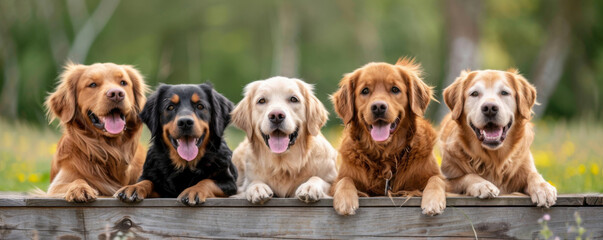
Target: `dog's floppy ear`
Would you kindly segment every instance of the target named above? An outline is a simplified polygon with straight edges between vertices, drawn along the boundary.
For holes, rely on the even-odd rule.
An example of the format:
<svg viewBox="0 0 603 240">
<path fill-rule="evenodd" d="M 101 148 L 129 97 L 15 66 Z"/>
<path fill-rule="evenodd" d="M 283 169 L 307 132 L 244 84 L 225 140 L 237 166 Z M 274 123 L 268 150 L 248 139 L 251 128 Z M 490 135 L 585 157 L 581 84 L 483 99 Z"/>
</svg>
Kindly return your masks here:
<svg viewBox="0 0 603 240">
<path fill-rule="evenodd" d="M 210 126 L 211 134 L 218 138 L 222 138 L 225 129 L 230 122 L 231 118 L 230 113 L 234 107 L 233 103 L 214 89 L 210 83 L 205 83 L 200 85 L 201 89 L 203 89 L 206 94 L 209 98 L 209 100 L 212 106 Z"/>
<path fill-rule="evenodd" d="M 477 73 L 467 70 L 463 70 L 460 75 L 460 76 L 456 78 L 454 82 L 443 91 L 444 102 L 448 107 L 451 111 L 451 118 L 454 120 L 458 120 L 463 112 L 464 98 L 464 88 L 465 82 L 473 78 Z"/>
<path fill-rule="evenodd" d="M 352 73 L 346 74 L 342 79 L 339 84 L 339 89 L 331 96 L 331 100 L 333 103 L 335 111 L 343 121 L 344 125 L 346 125 L 352 121 L 355 117 L 355 85 L 360 74 L 362 70 L 358 69 Z"/>
<path fill-rule="evenodd" d="M 77 82 L 84 72 L 87 66 L 68 62 L 65 66 L 62 74 L 61 74 L 59 83 L 53 93 L 48 96 L 45 102 L 45 105 L 47 109 L 47 114 L 50 122 L 57 118 L 59 119 L 61 123 L 66 123 L 71 121 L 75 118 L 75 114 L 77 109 Z"/>
<path fill-rule="evenodd" d="M 253 98 L 258 85 L 260 82 L 256 81 L 246 85 L 244 89 L 243 98 L 236 106 L 231 113 L 231 118 L 233 125 L 245 131 L 247 136 L 250 141 L 253 136 L 252 115 L 253 103 Z"/>
<path fill-rule="evenodd" d="M 309 134 L 315 136 L 319 134 L 321 129 L 326 123 L 328 119 L 328 112 L 325 108 L 321 101 L 315 96 L 313 90 L 313 86 L 300 80 L 296 79 L 296 81 L 306 101 L 306 124 Z"/>
<path fill-rule="evenodd" d="M 162 98 L 163 94 L 169 87 L 168 85 L 161 84 L 157 87 L 156 91 L 151 94 L 147 100 L 142 110 L 139 115 L 143 123 L 147 125 L 153 137 L 161 133 L 161 128 L 159 119 L 160 115 L 159 111 L 160 99 Z"/>
<path fill-rule="evenodd" d="M 402 58 L 397 61 L 396 65 L 400 72 L 402 78 L 406 80 L 406 83 L 408 87 L 408 95 L 409 103 L 411 110 L 415 115 L 419 116 L 423 116 L 425 111 L 427 108 L 429 103 L 433 98 L 433 94 L 432 87 L 428 86 L 421 78 L 421 65 L 415 62 L 414 58 Z"/>
<path fill-rule="evenodd" d="M 515 89 L 516 94 L 516 98 L 517 108 L 519 113 L 521 117 L 528 120 L 532 118 L 533 111 L 532 108 L 536 103 L 537 105 L 536 99 L 537 95 L 535 87 L 531 84 L 515 69 L 509 69 L 506 74 L 507 74 L 510 81 Z"/>
<path fill-rule="evenodd" d="M 145 95 L 148 91 L 148 87 L 145 83 L 143 78 L 139 71 L 132 66 L 128 65 L 121 65 L 124 69 L 128 75 L 132 82 L 132 86 L 134 95 L 134 108 L 136 113 L 140 113 L 146 102 L 146 98 Z"/>
</svg>

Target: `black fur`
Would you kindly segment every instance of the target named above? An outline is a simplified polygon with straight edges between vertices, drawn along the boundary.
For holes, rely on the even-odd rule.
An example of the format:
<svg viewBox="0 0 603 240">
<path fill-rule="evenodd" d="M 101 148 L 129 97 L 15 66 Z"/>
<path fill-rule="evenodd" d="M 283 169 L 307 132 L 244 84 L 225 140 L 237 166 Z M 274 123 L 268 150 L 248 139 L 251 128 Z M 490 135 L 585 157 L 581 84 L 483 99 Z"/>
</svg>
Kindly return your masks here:
<svg viewBox="0 0 603 240">
<path fill-rule="evenodd" d="M 139 181 L 150 180 L 153 184 L 153 191 L 158 193 L 160 197 L 172 198 L 176 197 L 185 189 L 192 186 L 205 179 L 212 179 L 227 196 L 236 194 L 237 189 L 236 185 L 237 171 L 231 160 L 232 152 L 228 147 L 223 137 L 224 130 L 230 121 L 230 112 L 233 108 L 233 103 L 220 94 L 208 83 L 198 85 L 167 85 L 161 84 L 157 89 L 148 99 L 140 116 L 143 122 L 147 125 L 151 132 L 151 145 L 148 151 L 142 174 Z M 210 128 L 209 141 L 205 149 L 205 153 L 194 168 L 176 169 L 172 162 L 167 144 L 163 138 L 163 125 L 172 120 L 181 111 L 190 111 L 196 114 L 199 120 L 207 122 Z M 197 110 L 189 103 L 193 93 L 197 93 L 205 106 L 204 111 Z M 180 97 L 180 104 L 171 113 L 167 113 L 167 106 L 170 102 L 170 98 L 175 94 Z"/>
</svg>

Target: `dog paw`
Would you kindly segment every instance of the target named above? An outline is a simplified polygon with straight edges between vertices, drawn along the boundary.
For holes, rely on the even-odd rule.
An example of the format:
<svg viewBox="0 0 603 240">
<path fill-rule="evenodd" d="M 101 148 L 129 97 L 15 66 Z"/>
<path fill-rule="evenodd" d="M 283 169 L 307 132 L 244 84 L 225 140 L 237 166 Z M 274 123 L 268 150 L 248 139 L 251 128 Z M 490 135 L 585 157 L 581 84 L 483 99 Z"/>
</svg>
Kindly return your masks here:
<svg viewBox="0 0 603 240">
<path fill-rule="evenodd" d="M 531 199 L 533 203 L 537 204 L 538 207 L 544 207 L 548 208 L 553 205 L 555 204 L 557 197 L 557 189 L 547 182 L 543 182 L 539 184 L 537 185 L 539 186 L 534 187 L 532 192 L 530 194 Z"/>
<path fill-rule="evenodd" d="M 147 196 L 146 191 L 146 190 L 139 186 L 135 184 L 134 185 L 130 185 L 123 187 L 117 191 L 116 192 L 113 196 L 114 197 L 126 203 L 137 203 L 142 201 Z"/>
<path fill-rule="evenodd" d="M 189 206 L 195 206 L 203 204 L 206 200 L 211 194 L 204 190 L 196 186 L 193 186 L 186 189 L 177 197 L 177 201 Z"/>
<path fill-rule="evenodd" d="M 423 195 L 421 205 L 423 215 L 424 214 L 430 216 L 434 216 L 438 215 L 442 213 L 446 207 L 446 200 L 445 195 L 443 192 L 442 194 L 434 195 Z"/>
<path fill-rule="evenodd" d="M 262 183 L 260 184 L 256 184 L 249 186 L 249 187 L 246 192 L 246 197 L 248 201 L 254 204 L 263 204 L 269 200 L 273 197 L 273 192 L 268 185 Z"/>
<path fill-rule="evenodd" d="M 65 200 L 68 202 L 73 202 L 82 203 L 95 201 L 98 196 L 98 191 L 87 184 L 86 183 L 82 183 L 80 184 L 76 184 L 69 188 L 66 193 L 65 196 Z"/>
<path fill-rule="evenodd" d="M 467 192 L 468 195 L 484 199 L 485 198 L 491 198 L 495 197 L 499 195 L 500 191 L 495 185 L 488 181 L 484 181 L 482 182 L 474 183 L 468 187 Z"/>
<path fill-rule="evenodd" d="M 297 198 L 303 202 L 308 203 L 316 202 L 316 201 L 320 200 L 320 198 L 324 197 L 324 194 L 321 187 L 313 185 L 312 183 L 306 182 L 298 187 L 295 194 Z"/>
<path fill-rule="evenodd" d="M 359 207 L 359 204 L 358 197 L 357 193 L 348 193 L 336 192 L 333 198 L 333 206 L 336 212 L 341 215 L 355 215 L 356 211 Z"/>
</svg>

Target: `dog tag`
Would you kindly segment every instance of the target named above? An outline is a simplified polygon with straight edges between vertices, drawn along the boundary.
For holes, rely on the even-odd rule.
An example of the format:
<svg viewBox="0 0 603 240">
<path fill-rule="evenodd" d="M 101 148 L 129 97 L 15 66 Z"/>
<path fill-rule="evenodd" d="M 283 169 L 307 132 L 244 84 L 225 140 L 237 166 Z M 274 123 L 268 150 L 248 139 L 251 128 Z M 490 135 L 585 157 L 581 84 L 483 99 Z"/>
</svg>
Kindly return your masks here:
<svg viewBox="0 0 603 240">
<path fill-rule="evenodd" d="M 388 177 L 385 178 L 385 184 L 384 195 L 387 196 L 388 196 L 388 192 L 390 189 L 390 181 L 393 176 L 392 172 L 390 170 L 388 173 Z"/>
</svg>

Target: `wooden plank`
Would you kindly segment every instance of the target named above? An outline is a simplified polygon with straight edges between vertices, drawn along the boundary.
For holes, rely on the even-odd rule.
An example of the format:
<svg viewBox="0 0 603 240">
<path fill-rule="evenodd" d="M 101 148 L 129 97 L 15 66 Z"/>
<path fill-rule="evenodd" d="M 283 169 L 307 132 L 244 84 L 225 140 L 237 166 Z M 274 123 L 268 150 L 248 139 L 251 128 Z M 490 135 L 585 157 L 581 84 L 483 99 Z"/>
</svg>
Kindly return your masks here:
<svg viewBox="0 0 603 240">
<path fill-rule="evenodd" d="M 186 207 L 174 198 L 148 199 L 136 204 L 126 204 L 112 198 L 100 198 L 91 203 L 70 203 L 66 202 L 62 199 L 7 195 L 0 195 L 0 207 L 16 207 L 20 206 L 35 207 Z M 206 200 L 204 207 L 315 207 L 332 207 L 332 198 L 322 199 L 316 203 L 308 204 L 302 202 L 294 198 L 276 198 L 269 201 L 263 205 L 256 205 L 250 204 L 246 199 L 224 198 L 215 198 Z M 505 196 L 489 199 L 480 199 L 465 196 L 461 197 L 447 197 L 447 206 L 529 206 L 534 206 L 529 197 L 525 196 Z M 369 198 L 360 198 L 360 207 L 419 207 L 422 199 L 419 197 L 406 198 L 402 197 L 391 198 L 385 197 L 373 197 Z M 580 206 L 585 204 L 587 198 L 593 203 L 589 205 L 601 204 L 602 195 L 560 195 L 555 206 L 555 207 L 566 206 Z"/>
<path fill-rule="evenodd" d="M 603 194 L 590 194 L 585 196 L 585 205 L 596 206 L 603 206 Z"/>
<path fill-rule="evenodd" d="M 187 208 L 181 207 L 90 207 L 0 207 L 0 239 L 25 239 L 35 236 L 40 239 L 71 238 L 105 239 L 106 234 L 112 238 L 118 234 L 150 239 L 167 238 L 238 238 L 242 237 L 261 238 L 363 238 L 374 237 L 397 238 L 447 237 L 458 238 L 473 238 L 472 224 L 479 238 L 507 238 L 532 239 L 536 237 L 540 228 L 537 220 L 547 213 L 552 217 L 549 226 L 556 235 L 564 237 L 567 230 L 567 224 L 573 224 L 573 212 L 579 212 L 583 220 L 583 225 L 593 239 L 603 238 L 603 229 L 601 225 L 603 218 L 603 207 L 571 206 L 547 209 L 532 207 L 449 207 L 442 215 L 431 217 L 422 215 L 419 207 L 374 207 L 360 208 L 355 216 L 338 216 L 332 208 L 320 207 L 303 208 L 295 207 L 256 207 L 252 208 L 214 207 Z"/>
</svg>

